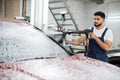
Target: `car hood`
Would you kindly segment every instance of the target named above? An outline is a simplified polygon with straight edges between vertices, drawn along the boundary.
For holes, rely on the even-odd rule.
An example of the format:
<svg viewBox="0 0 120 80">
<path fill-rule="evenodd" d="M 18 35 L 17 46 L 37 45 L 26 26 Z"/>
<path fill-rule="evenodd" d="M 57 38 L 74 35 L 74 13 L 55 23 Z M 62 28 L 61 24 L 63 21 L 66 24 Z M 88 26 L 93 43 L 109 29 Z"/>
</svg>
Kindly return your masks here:
<svg viewBox="0 0 120 80">
<path fill-rule="evenodd" d="M 75 55 L 71 57 L 58 58 L 50 59 L 44 59 L 32 60 L 16 62 L 6 63 L 1 63 L 0 66 L 0 80 L 120 80 L 120 68 L 117 67 L 104 62 L 99 61 L 86 57 L 82 57 L 78 55 Z"/>
</svg>

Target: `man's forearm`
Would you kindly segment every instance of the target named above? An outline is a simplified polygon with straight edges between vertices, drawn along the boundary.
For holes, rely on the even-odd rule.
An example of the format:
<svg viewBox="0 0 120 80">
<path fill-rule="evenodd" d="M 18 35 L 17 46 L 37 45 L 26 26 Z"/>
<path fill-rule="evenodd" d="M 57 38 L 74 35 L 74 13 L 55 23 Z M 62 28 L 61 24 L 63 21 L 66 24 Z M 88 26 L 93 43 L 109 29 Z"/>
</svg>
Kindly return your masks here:
<svg viewBox="0 0 120 80">
<path fill-rule="evenodd" d="M 106 51 L 109 51 L 111 45 L 107 44 L 108 43 L 103 42 L 97 37 L 96 36 L 95 40 L 102 49 Z"/>
<path fill-rule="evenodd" d="M 77 39 L 72 41 L 71 44 L 75 45 L 79 45 L 85 41 L 86 39 L 86 35 L 82 35 L 81 37 Z"/>
</svg>

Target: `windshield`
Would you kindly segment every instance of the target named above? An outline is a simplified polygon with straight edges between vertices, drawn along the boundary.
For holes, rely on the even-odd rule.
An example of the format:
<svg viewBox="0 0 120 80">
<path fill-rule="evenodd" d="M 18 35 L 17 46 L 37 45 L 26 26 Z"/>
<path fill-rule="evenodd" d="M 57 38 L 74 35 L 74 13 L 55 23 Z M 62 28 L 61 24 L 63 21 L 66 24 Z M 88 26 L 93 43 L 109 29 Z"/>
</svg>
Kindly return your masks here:
<svg viewBox="0 0 120 80">
<path fill-rule="evenodd" d="M 36 29 L 28 24 L 22 23 L 18 23 L 4 22 L 0 22 L 0 62 L 4 62 L 20 60 L 28 59 L 32 58 L 49 57 L 57 57 L 68 56 L 68 54 L 64 49 L 59 46 L 53 41 L 42 32 Z"/>
</svg>

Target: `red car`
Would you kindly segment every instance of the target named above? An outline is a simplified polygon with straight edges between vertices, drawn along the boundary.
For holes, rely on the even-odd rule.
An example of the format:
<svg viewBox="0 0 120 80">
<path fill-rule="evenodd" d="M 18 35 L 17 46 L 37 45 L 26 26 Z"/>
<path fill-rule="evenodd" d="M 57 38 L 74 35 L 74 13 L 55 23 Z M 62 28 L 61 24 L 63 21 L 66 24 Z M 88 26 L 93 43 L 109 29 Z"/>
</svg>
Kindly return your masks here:
<svg viewBox="0 0 120 80">
<path fill-rule="evenodd" d="M 4 20 L 0 19 L 0 80 L 120 80 L 120 68 L 117 67 L 108 63 L 107 63 L 93 59 L 86 57 L 78 55 L 72 55 L 60 45 L 53 39 L 37 28 L 27 23 L 19 21 Z"/>
</svg>

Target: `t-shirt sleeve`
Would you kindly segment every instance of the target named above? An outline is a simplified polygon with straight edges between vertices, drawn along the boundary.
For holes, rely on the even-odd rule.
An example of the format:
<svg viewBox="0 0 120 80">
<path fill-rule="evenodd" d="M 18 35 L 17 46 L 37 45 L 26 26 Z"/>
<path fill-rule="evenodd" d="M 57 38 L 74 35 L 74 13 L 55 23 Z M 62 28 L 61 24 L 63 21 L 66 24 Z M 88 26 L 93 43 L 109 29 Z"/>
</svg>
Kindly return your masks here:
<svg viewBox="0 0 120 80">
<path fill-rule="evenodd" d="M 108 29 L 105 35 L 104 39 L 107 40 L 111 40 L 109 41 L 113 42 L 113 33 L 111 29 Z"/>
</svg>

